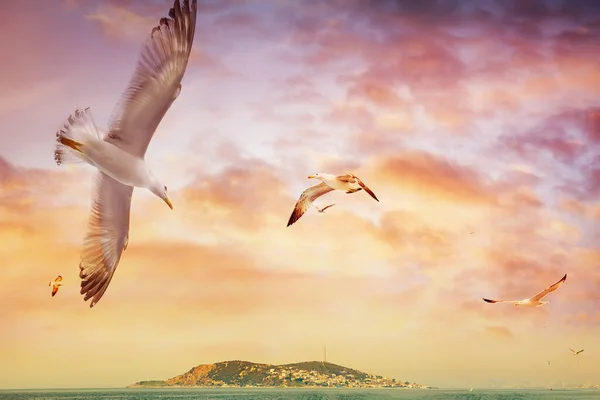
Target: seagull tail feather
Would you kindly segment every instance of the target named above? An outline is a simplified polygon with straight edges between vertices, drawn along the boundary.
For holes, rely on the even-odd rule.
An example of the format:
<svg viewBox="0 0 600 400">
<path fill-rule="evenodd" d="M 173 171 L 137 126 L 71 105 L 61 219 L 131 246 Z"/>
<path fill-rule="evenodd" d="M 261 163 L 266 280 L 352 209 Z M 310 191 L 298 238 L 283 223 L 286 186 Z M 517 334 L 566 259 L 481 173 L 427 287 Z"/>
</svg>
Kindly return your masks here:
<svg viewBox="0 0 600 400">
<path fill-rule="evenodd" d="M 91 139 L 95 139 L 100 140 L 100 134 L 94 123 L 89 107 L 84 110 L 79 109 L 75 110 L 75 115 L 70 115 L 62 128 L 57 131 L 56 136 L 57 145 L 55 151 L 55 160 L 58 165 L 69 163 L 85 162 L 86 158 L 82 152 L 81 147 Z"/>
</svg>

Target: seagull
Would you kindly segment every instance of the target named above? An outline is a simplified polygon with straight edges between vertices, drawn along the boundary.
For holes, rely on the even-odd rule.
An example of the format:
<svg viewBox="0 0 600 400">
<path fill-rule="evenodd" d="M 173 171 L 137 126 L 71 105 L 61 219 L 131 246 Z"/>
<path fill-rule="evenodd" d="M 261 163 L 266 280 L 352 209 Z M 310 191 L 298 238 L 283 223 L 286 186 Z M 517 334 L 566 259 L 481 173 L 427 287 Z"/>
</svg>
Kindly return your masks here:
<svg viewBox="0 0 600 400">
<path fill-rule="evenodd" d="M 153 28 L 141 50 L 135 71 L 119 103 L 116 107 L 107 133 L 102 136 L 96 126 L 89 108 L 76 110 L 58 132 L 55 159 L 58 165 L 68 162 L 85 162 L 97 168 L 91 211 L 80 264 L 81 292 L 86 302 L 91 298 L 90 309 L 100 300 L 107 289 L 124 251 L 128 247 L 131 198 L 134 187 L 146 188 L 173 209 L 167 193 L 167 187 L 156 178 L 145 162 L 145 153 L 157 127 L 165 114 L 181 91 L 181 81 L 186 69 L 194 38 L 197 12 L 197 0 L 184 0 L 182 7 L 179 0 L 175 0 L 167 16 L 160 19 L 158 25 Z"/>
<path fill-rule="evenodd" d="M 569 349 L 572 351 L 573 355 L 577 355 L 584 351 L 584 349 L 577 351 L 576 351 L 572 349 Z"/>
<path fill-rule="evenodd" d="M 288 227 L 297 221 L 308 209 L 314 200 L 321 196 L 334 190 L 341 190 L 349 194 L 357 192 L 363 189 L 376 200 L 379 201 L 375 194 L 356 176 L 350 173 L 343 175 L 336 176 L 332 174 L 324 173 L 315 173 L 317 174 L 308 176 L 309 179 L 316 179 L 321 180 L 321 183 L 310 187 L 301 194 L 290 217 L 287 225 Z"/>
<path fill-rule="evenodd" d="M 335 203 L 328 205 L 322 208 L 320 208 L 313 204 L 313 206 L 317 209 L 319 213 L 324 213 L 326 209 L 335 205 Z"/>
<path fill-rule="evenodd" d="M 549 303 L 549 301 L 541 301 L 544 297 L 558 289 L 565 281 L 567 277 L 566 273 L 559 281 L 530 298 L 518 301 L 513 300 L 511 301 L 504 301 L 492 300 L 484 298 L 482 299 L 489 303 L 513 303 L 517 306 L 532 307 L 539 307 L 545 304 Z"/>
<path fill-rule="evenodd" d="M 63 280 L 62 276 L 58 275 L 54 280 L 54 281 L 49 282 L 49 287 L 53 288 L 52 289 L 51 293 L 53 298 L 59 289 L 59 287 L 63 285 L 62 280 Z"/>
</svg>

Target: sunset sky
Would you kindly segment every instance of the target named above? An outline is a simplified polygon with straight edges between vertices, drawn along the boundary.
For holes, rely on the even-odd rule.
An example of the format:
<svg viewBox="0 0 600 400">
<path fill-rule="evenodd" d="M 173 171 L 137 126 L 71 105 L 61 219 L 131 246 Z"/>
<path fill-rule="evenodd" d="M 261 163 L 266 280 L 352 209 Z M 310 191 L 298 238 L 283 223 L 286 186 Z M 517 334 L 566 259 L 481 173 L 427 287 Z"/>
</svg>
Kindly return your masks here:
<svg viewBox="0 0 600 400">
<path fill-rule="evenodd" d="M 93 168 L 87 165 L 57 166 L 54 162 L 55 133 L 75 109 L 88 107 L 103 130 L 134 69 L 141 43 L 172 4 L 172 0 L 38 0 L 25 8 L 20 0 L 2 0 L 0 12 L 0 388 L 121 387 L 140 380 L 165 379 L 185 372 L 195 365 L 235 359 L 276 364 L 322 359 L 325 344 L 328 361 L 371 373 L 437 386 L 600 384 L 600 6 L 590 1 L 444 1 L 340 0 L 270 1 L 200 0 L 194 47 L 180 94 L 160 124 L 145 159 L 169 189 L 174 211 L 145 189 L 134 190 L 129 245 L 103 298 L 91 310 L 80 294 L 79 261 L 89 211 Z M 350 195 L 335 191 L 316 201 L 316 205 L 337 204 L 322 215 L 312 209 L 290 228 L 285 226 L 300 192 L 316 182 L 306 177 L 317 172 L 356 174 L 378 195 L 379 204 L 363 191 Z M 523 309 L 505 304 L 486 304 L 481 298 L 524 299 L 559 280 L 567 272 L 568 279 L 543 308 Z M 62 274 L 64 285 L 53 299 L 47 283 Z M 568 348 L 586 350 L 575 358 Z"/>
</svg>

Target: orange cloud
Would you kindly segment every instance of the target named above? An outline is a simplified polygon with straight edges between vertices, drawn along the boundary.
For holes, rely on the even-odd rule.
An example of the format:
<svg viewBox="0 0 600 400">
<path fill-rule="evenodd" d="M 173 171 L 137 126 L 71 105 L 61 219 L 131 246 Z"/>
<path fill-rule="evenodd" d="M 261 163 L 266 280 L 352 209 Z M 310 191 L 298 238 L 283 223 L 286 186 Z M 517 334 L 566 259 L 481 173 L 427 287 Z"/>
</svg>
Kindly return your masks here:
<svg viewBox="0 0 600 400">
<path fill-rule="evenodd" d="M 380 239 L 394 248 L 397 253 L 394 263 L 399 271 L 417 263 L 421 268 L 436 267 L 445 262 L 454 252 L 454 234 L 448 231 L 431 228 L 408 212 L 398 211 L 393 211 L 382 215 L 380 225 L 377 234 Z"/>
<path fill-rule="evenodd" d="M 216 214 L 222 215 L 231 221 L 235 221 L 240 227 L 244 226 L 249 229 L 258 228 L 261 221 L 273 214 L 291 210 L 289 204 L 286 208 L 282 200 L 286 189 L 281 179 L 274 174 L 272 168 L 266 164 L 258 161 L 247 162 L 244 167 L 232 167 L 225 169 L 218 177 L 200 177 L 182 192 L 183 198 L 196 210 L 210 209 Z M 269 182 L 268 190 L 261 190 L 265 182 Z"/>
<path fill-rule="evenodd" d="M 367 81 L 359 81 L 348 89 L 348 96 L 350 99 L 355 96 L 365 98 L 374 104 L 381 107 L 398 108 L 406 106 L 407 102 L 401 100 L 401 99 L 389 86 L 376 83 L 371 83 Z"/>
<path fill-rule="evenodd" d="M 405 188 L 411 188 L 420 192 L 426 192 L 432 196 L 443 196 L 444 199 L 477 203 L 492 204 L 496 203 L 495 188 L 474 170 L 426 152 L 414 150 L 407 150 L 396 156 L 392 156 L 376 161 L 376 173 L 382 181 Z"/>
<path fill-rule="evenodd" d="M 581 202 L 576 199 L 572 197 L 562 197 L 559 201 L 560 206 L 562 210 L 573 215 L 581 218 L 590 219 L 600 219 L 600 204 L 596 203 L 589 204 L 585 202 Z"/>
<path fill-rule="evenodd" d="M 514 338 L 514 336 L 510 330 L 508 328 L 500 326 L 489 326 L 485 328 L 485 332 L 490 335 L 497 338 L 504 339 L 508 339 L 510 340 Z"/>
</svg>

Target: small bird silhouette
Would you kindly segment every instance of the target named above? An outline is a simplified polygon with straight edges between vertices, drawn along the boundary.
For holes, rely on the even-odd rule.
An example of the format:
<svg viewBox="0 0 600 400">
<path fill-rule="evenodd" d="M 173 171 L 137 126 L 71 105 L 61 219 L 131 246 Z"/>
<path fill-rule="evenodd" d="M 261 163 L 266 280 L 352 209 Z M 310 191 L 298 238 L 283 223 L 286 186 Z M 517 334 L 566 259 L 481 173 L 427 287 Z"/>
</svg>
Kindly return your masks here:
<svg viewBox="0 0 600 400">
<path fill-rule="evenodd" d="M 577 351 L 576 351 L 572 349 L 569 349 L 572 351 L 573 355 L 577 355 L 584 351 L 584 349 Z"/>
<path fill-rule="evenodd" d="M 63 285 L 62 282 L 63 278 L 59 275 L 54 281 L 49 282 L 49 285 L 52 289 L 52 293 L 51 291 L 52 297 L 54 297 L 57 292 L 59 288 L 59 287 Z"/>
<path fill-rule="evenodd" d="M 320 208 L 313 204 L 313 206 L 317 209 L 319 213 L 324 213 L 327 208 L 331 207 L 336 204 L 334 203 L 329 205 L 328 205 L 324 207 L 321 210 Z"/>
</svg>

